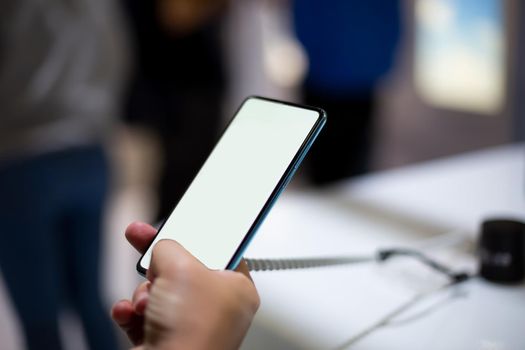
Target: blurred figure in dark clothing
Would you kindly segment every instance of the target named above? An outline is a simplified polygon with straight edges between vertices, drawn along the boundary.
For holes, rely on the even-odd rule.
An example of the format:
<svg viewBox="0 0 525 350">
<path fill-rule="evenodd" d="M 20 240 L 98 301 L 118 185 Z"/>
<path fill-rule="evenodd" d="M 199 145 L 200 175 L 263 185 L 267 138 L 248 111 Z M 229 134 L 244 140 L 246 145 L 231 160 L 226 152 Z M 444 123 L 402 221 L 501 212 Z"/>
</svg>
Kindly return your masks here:
<svg viewBox="0 0 525 350">
<path fill-rule="evenodd" d="M 110 133 L 117 116 L 118 97 L 123 73 L 121 39 L 112 2 L 105 0 L 36 1 L 30 0 L 6 0 L 0 4 L 0 237 L 0 266 L 10 295 L 20 319 L 28 349 L 62 349 L 58 321 L 61 308 L 68 302 L 80 316 L 90 348 L 100 350 L 117 348 L 116 336 L 99 292 L 102 213 L 108 185 L 108 169 L 102 145 Z"/>
<path fill-rule="evenodd" d="M 224 10 L 226 0 L 124 0 L 135 40 L 136 58 L 135 69 L 129 89 L 126 107 L 126 119 L 131 123 L 147 127 L 153 130 L 159 137 L 163 153 L 161 157 L 163 162 L 158 190 L 159 203 L 158 220 L 166 217 L 180 198 L 211 150 L 216 140 L 220 124 L 223 98 L 225 94 L 226 82 L 221 47 L 221 16 Z"/>
<path fill-rule="evenodd" d="M 293 4 L 294 23 L 297 36 L 304 47 L 309 59 L 309 71 L 303 89 L 305 103 L 324 108 L 330 118 L 326 128 L 312 149 L 310 156 L 311 176 L 314 184 L 322 185 L 367 172 L 370 168 L 371 140 L 375 107 L 374 91 L 378 81 L 391 69 L 400 35 L 400 2 L 393 0 L 295 0 Z"/>
</svg>

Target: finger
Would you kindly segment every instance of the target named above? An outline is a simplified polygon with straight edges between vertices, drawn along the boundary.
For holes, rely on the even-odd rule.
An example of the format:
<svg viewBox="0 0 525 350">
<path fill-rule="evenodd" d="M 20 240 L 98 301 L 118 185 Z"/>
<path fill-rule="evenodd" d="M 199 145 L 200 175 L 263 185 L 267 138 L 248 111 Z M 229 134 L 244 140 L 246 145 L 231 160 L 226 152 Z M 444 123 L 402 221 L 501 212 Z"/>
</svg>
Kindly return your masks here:
<svg viewBox="0 0 525 350">
<path fill-rule="evenodd" d="M 131 301 L 127 300 L 121 300 L 114 305 L 111 311 L 111 315 L 113 319 L 119 326 L 127 335 L 131 342 L 135 345 L 141 344 L 143 340 L 144 336 L 144 332 L 143 328 L 144 322 L 144 317 L 135 313 Z"/>
<path fill-rule="evenodd" d="M 111 316 L 114 321 L 123 329 L 127 328 L 132 319 L 134 315 L 133 305 L 132 305 L 131 301 L 127 300 L 121 300 L 113 305 L 111 312 Z"/>
<path fill-rule="evenodd" d="M 151 262 L 148 271 L 148 279 L 153 280 L 157 276 L 165 276 L 167 277 L 174 276 L 182 269 L 186 270 L 194 268 L 205 268 L 201 262 L 187 251 L 184 247 L 174 240 L 166 239 L 158 241 L 153 249 Z"/>
<path fill-rule="evenodd" d="M 134 222 L 128 226 L 125 232 L 125 236 L 128 241 L 135 249 L 141 253 L 144 253 L 157 233 L 157 229 L 148 224 L 141 222 Z"/>
<path fill-rule="evenodd" d="M 144 315 L 148 300 L 149 296 L 149 291 L 151 283 L 147 281 L 140 284 L 135 290 L 132 299 L 132 304 L 134 312 L 139 315 Z"/>
<path fill-rule="evenodd" d="M 250 274 L 248 266 L 245 260 L 243 258 L 235 270 L 236 271 L 241 273 L 244 275 L 253 282 L 253 280 Z"/>
</svg>

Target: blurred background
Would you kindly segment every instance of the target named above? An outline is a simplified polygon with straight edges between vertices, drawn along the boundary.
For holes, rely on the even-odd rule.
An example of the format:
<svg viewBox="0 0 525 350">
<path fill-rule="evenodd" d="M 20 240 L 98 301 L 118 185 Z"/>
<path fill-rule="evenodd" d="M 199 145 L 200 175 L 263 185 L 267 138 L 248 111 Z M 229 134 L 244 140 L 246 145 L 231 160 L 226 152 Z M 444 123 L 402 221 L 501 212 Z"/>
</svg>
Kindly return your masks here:
<svg viewBox="0 0 525 350">
<path fill-rule="evenodd" d="M 0 3 L 0 160 L 1 234 L 0 349 L 47 348 L 88 349 L 115 348 L 115 343 L 127 344 L 117 332 L 100 336 L 111 303 L 130 294 L 139 280 L 134 267 L 138 256 L 124 240 L 124 228 L 135 219 L 155 223 L 167 216 L 244 98 L 253 94 L 315 105 L 326 109 L 330 122 L 291 186 L 291 191 L 322 188 L 380 171 L 489 147 L 525 140 L 525 7 L 520 0 L 351 0 L 116 0 L 112 1 L 10 0 Z M 30 294 L 40 290 L 41 298 Z"/>
</svg>

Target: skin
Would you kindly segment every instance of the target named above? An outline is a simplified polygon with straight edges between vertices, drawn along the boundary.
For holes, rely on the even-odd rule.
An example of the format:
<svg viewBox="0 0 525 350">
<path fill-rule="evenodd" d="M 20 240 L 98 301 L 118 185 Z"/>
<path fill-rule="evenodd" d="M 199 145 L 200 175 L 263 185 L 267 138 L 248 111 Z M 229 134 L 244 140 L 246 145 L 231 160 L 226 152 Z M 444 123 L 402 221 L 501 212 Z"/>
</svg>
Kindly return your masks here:
<svg viewBox="0 0 525 350">
<path fill-rule="evenodd" d="M 236 271 L 219 270 L 210 270 L 188 252 L 177 242 L 170 240 L 162 240 L 155 245 L 150 266 L 147 275 L 147 281 L 139 285 L 134 292 L 131 300 L 124 299 L 114 304 L 111 313 L 113 319 L 126 334 L 136 349 L 171 349 L 238 349 L 260 304 L 260 300 L 245 263 L 241 263 Z M 128 226 L 125 235 L 130 244 L 141 253 L 145 251 L 157 232 L 155 228 L 145 223 L 136 222 Z"/>
</svg>

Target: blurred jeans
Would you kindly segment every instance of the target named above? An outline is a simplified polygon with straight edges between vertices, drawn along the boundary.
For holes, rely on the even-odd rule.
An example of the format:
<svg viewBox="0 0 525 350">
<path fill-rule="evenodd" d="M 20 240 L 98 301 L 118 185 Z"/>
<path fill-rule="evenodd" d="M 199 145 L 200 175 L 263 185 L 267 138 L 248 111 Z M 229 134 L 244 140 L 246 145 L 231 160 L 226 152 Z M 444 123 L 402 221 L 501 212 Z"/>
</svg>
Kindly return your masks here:
<svg viewBox="0 0 525 350">
<path fill-rule="evenodd" d="M 118 349 L 113 327 L 101 299 L 99 288 L 100 275 L 99 270 L 102 214 L 108 185 L 108 166 L 101 146 L 89 146 L 11 160 L 0 164 L 0 266 L 13 302 L 21 320 L 28 349 L 62 349 L 58 327 L 59 310 L 65 306 L 71 306 L 80 316 L 91 349 Z"/>
</svg>

